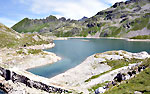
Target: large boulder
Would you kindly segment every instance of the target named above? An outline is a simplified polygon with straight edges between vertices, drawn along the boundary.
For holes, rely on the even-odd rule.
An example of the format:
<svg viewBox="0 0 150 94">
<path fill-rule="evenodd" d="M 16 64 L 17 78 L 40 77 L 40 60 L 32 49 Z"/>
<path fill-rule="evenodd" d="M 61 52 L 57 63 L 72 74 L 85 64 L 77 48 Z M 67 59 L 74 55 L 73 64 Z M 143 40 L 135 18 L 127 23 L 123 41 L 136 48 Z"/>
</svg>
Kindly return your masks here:
<svg viewBox="0 0 150 94">
<path fill-rule="evenodd" d="M 115 8 L 124 4 L 124 2 L 118 2 L 116 3 L 111 7 Z"/>
<path fill-rule="evenodd" d="M 101 11 L 96 14 L 97 15 L 104 15 L 104 13 L 105 12 Z"/>
<path fill-rule="evenodd" d="M 58 19 L 61 21 L 64 22 L 66 21 L 66 18 L 64 17 L 62 17 Z"/>
<path fill-rule="evenodd" d="M 96 23 L 89 23 L 88 22 L 87 27 L 91 28 L 96 26 Z"/>
<path fill-rule="evenodd" d="M 107 90 L 103 88 L 105 87 L 99 87 L 99 88 L 95 90 L 95 94 L 101 94 L 105 92 Z"/>
</svg>

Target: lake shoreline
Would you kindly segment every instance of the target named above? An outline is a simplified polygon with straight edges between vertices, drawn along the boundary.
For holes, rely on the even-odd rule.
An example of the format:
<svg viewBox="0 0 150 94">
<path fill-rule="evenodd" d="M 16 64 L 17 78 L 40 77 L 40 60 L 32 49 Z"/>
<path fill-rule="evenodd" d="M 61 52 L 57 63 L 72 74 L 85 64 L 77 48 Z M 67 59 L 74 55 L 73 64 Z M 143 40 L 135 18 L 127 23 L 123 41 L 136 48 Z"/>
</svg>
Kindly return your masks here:
<svg viewBox="0 0 150 94">
<path fill-rule="evenodd" d="M 1 56 L 0 56 L 1 58 L 0 62 L 2 65 L 2 61 L 6 66 L 9 65 L 8 67 L 14 67 L 22 70 L 26 70 L 37 67 L 49 64 L 53 64 L 53 63 L 58 61 L 62 59 L 56 55 L 57 54 L 51 52 L 43 51 L 43 49 L 47 49 L 52 48 L 56 45 L 54 43 L 50 43 L 50 44 L 37 45 L 26 47 L 22 47 L 18 49 L 9 49 L 5 48 L 0 50 Z M 35 50 L 40 51 L 40 52 L 36 54 L 32 54 L 28 53 L 31 49 L 31 52 L 33 49 L 33 51 Z M 19 54 L 18 52 L 22 52 L 24 54 Z"/>
<path fill-rule="evenodd" d="M 58 61 L 62 59 L 61 58 L 57 56 L 56 55 L 56 54 L 51 52 L 43 51 L 45 53 L 49 55 L 50 56 L 50 55 L 54 57 L 52 58 L 56 59 L 51 61 L 53 62 L 46 62 L 46 61 L 42 63 L 39 63 L 37 59 L 36 61 L 37 63 L 32 65 L 28 65 L 28 62 L 26 62 L 26 65 L 23 65 L 27 67 L 20 67 L 26 70 L 38 67 L 43 66 L 49 64 L 53 64 L 53 63 Z M 150 42 L 150 40 L 146 40 L 134 39 L 121 38 L 109 37 L 106 38 L 102 37 L 96 38 L 98 37 L 92 38 L 94 37 L 70 37 L 66 38 L 58 38 L 55 40 L 68 40 L 70 38 L 76 39 L 83 38 L 92 39 L 90 38 L 95 39 L 119 39 L 129 41 L 137 41 L 146 42 Z M 46 49 L 47 49 L 55 47 L 55 44 L 54 43 L 50 43 L 50 44 L 37 45 L 26 47 L 24 48 L 27 49 L 43 49 L 41 50 Z M 40 61 L 40 58 L 43 58 L 39 55 L 35 57 L 38 58 Z M 32 60 L 30 61 L 35 61 L 35 58 Z M 51 58 L 52 57 L 47 57 L 47 58 Z M 33 57 L 36 55 L 32 56 Z M 84 41 L 83 39 L 82 41 Z"/>
<path fill-rule="evenodd" d="M 55 44 L 54 43 L 50 43 L 48 44 L 36 45 L 24 47 L 22 47 L 20 48 L 27 49 L 41 49 L 41 50 L 45 49 L 49 49 L 55 47 Z"/>
<path fill-rule="evenodd" d="M 100 62 L 105 62 L 107 60 L 119 60 L 123 58 L 122 54 L 123 55 L 127 58 L 125 59 L 135 58 L 140 59 L 144 59 L 148 57 L 150 57 L 147 52 L 133 53 L 120 50 L 118 51 L 109 51 L 97 54 L 92 55 L 88 57 L 82 62 L 78 65 L 73 68 L 72 68 L 68 70 L 63 73 L 57 75 L 51 78 L 49 78 L 51 81 L 61 85 L 61 86 L 70 87 L 79 93 L 82 92 L 84 92 L 84 94 L 88 94 L 88 88 L 89 88 L 94 85 L 95 85 L 97 81 L 93 82 L 89 81 L 87 84 L 86 80 L 88 79 L 94 75 L 95 75 L 106 72 L 107 71 L 111 70 L 111 67 L 106 64 L 100 64 Z M 113 72 L 113 76 L 111 72 L 111 74 L 109 74 L 110 78 L 105 77 L 105 79 L 97 80 L 101 83 L 104 82 L 108 80 L 109 81 L 113 79 L 113 78 L 120 70 L 128 68 L 129 67 L 124 67 L 126 68 L 121 68 Z M 95 58 L 96 55 L 99 55 L 100 58 Z M 116 55 L 119 53 L 120 55 L 120 57 Z M 105 59 L 106 58 L 108 59 Z"/>
<path fill-rule="evenodd" d="M 43 85 L 45 83 L 47 83 L 44 85 L 52 85 L 52 88 L 59 90 L 61 90 L 62 89 L 57 89 L 58 88 L 56 87 L 65 89 L 64 88 L 54 83 L 51 83 L 48 78 L 43 77 L 39 76 L 27 71 L 28 69 L 37 67 L 49 64 L 52 64 L 62 59 L 60 57 L 56 56 L 57 55 L 51 52 L 43 51 L 43 49 L 46 49 L 54 47 L 56 45 L 53 43 L 49 43 L 51 44 L 36 45 L 28 47 L 24 47 L 17 49 L 11 49 L 13 48 L 8 49 L 6 48 L 0 49 L 0 57 L 3 57 L 1 58 L 0 59 L 0 72 L 2 72 L 2 74 L 0 74 L 0 84 L 2 85 L 0 88 L 5 92 L 9 94 L 21 94 L 21 93 L 25 94 L 25 92 L 32 93 L 38 93 L 42 94 L 42 93 L 46 94 L 50 94 L 49 93 L 42 90 L 37 89 L 33 86 L 35 88 L 32 88 L 26 85 L 31 85 L 29 84 L 24 84 L 21 82 L 26 82 L 23 80 L 31 80 L 31 83 L 36 85 L 36 83 Z M 14 82 L 10 80 L 7 81 L 5 77 L 8 77 L 4 75 L 7 75 L 10 73 L 7 74 L 7 71 L 11 71 L 10 77 L 11 76 L 12 76 L 11 78 L 13 81 L 12 77 L 13 77 L 12 75 L 16 76 L 17 75 L 18 75 L 16 79 L 18 79 L 18 81 L 22 81 L 18 83 L 17 81 L 15 82 Z M 32 50 L 31 49 L 36 51 L 37 50 L 41 50 L 41 52 L 34 54 L 28 53 L 28 50 Z M 21 50 L 23 54 L 16 53 Z M 26 79 L 22 78 L 24 76 L 24 77 L 28 77 Z M 7 61 L 10 59 L 12 61 Z M 20 76 L 21 78 L 19 78 Z M 43 84 L 41 84 L 42 82 Z M 53 92 L 55 92 L 54 90 Z"/>
<path fill-rule="evenodd" d="M 93 75 L 97 75 L 97 74 L 105 72 L 111 69 L 110 66 L 109 66 L 105 64 L 101 64 L 98 69 L 95 69 L 95 65 L 92 64 L 95 64 L 95 59 L 98 64 L 99 62 L 99 60 L 96 60 L 94 56 L 95 54 L 93 55 L 88 57 L 82 62 L 78 65 L 70 69 L 63 73 L 57 75 L 49 79 L 50 81 L 51 82 L 56 84 L 56 85 L 64 87 L 71 90 L 73 87 L 73 90 L 77 90 L 78 92 L 78 88 L 81 87 L 79 90 L 79 92 L 81 91 L 88 92 L 87 89 L 85 90 L 84 86 L 86 85 L 84 81 L 93 76 Z M 41 50 L 44 52 L 36 55 L 32 55 L 30 54 L 26 56 L 24 54 L 23 56 L 19 55 L 19 59 L 20 57 L 22 58 L 24 62 L 23 63 L 19 63 L 17 66 L 13 65 L 11 65 L 16 67 L 13 68 L 18 68 L 20 70 L 26 70 L 28 69 L 37 67 L 49 64 L 56 62 L 61 59 L 60 57 L 56 56 L 56 54 L 49 52 Z M 43 49 L 43 47 L 43 45 L 39 46 L 33 46 L 28 49 Z M 49 46 L 44 46 L 45 47 L 44 49 L 54 47 L 54 44 L 52 44 L 52 45 L 48 47 Z M 10 51 L 15 52 L 16 52 L 15 50 L 13 51 L 11 50 L 13 49 L 9 49 L 8 53 Z M 12 56 L 15 58 L 17 57 L 13 55 L 9 55 L 11 56 L 12 59 Z M 100 59 L 101 62 L 105 61 L 104 59 Z M 4 53 L 7 52 L 7 51 L 2 52 Z M 43 61 L 43 57 L 44 55 L 44 59 Z M 10 62 L 7 63 L 10 64 Z M 115 38 L 110 38 L 113 39 Z M 62 79 L 59 78 L 61 77 Z M 26 47 L 25 49 L 27 49 Z M 10 65 L 9 67 L 11 67 Z M 87 87 L 89 86 L 85 86 Z M 102 69 L 103 68 L 105 69 Z M 69 81 L 71 82 L 68 82 Z"/>
<path fill-rule="evenodd" d="M 87 90 L 89 87 L 88 83 L 85 83 L 85 79 L 86 80 L 91 77 L 91 76 L 96 75 L 100 73 L 107 72 L 105 71 L 111 70 L 111 67 L 105 64 L 101 64 L 98 62 L 103 62 L 107 61 L 104 59 L 107 58 L 107 60 L 120 59 L 122 58 L 122 55 L 119 56 L 121 57 L 117 57 L 117 56 L 113 54 L 119 53 L 123 53 L 121 54 L 128 53 L 128 52 L 119 50 L 121 51 L 109 51 L 101 53 L 95 54 L 86 58 L 83 62 L 75 67 L 70 69 L 63 73 L 57 75 L 53 77 L 48 79 L 48 78 L 38 76 L 26 71 L 22 69 L 19 70 L 15 68 L 10 68 L 15 72 L 21 74 L 21 75 L 29 77 L 31 79 L 38 79 L 37 82 L 38 81 L 43 81 L 39 79 L 47 79 L 48 80 L 43 82 L 47 82 L 52 83 L 52 85 L 60 86 L 68 90 L 73 90 L 73 92 L 84 92 L 86 94 L 88 93 L 88 90 Z M 146 52 L 138 53 L 133 53 L 133 55 L 129 52 L 128 56 L 129 55 L 134 56 L 137 58 L 143 58 L 148 57 Z M 26 90 L 33 90 L 29 88 L 28 88 L 24 85 L 20 84 L 21 86 L 20 90 L 21 89 L 22 91 L 22 88 L 26 88 Z M 14 85 L 11 81 L 11 87 L 9 87 L 7 88 L 17 87 L 15 83 Z M 34 92 L 42 92 L 35 89 L 34 88 Z M 97 57 L 96 55 L 100 56 L 102 58 L 94 58 Z M 19 92 L 14 90 L 16 89 L 12 89 L 13 92 Z M 111 54 L 113 55 L 115 56 L 111 56 Z M 114 76 L 110 77 L 113 78 L 113 77 Z M 96 66 L 98 67 L 93 67 Z M 60 78 L 61 76 L 61 80 Z"/>
<path fill-rule="evenodd" d="M 140 41 L 145 42 L 150 42 L 150 39 L 135 39 L 123 38 L 119 37 L 121 38 L 113 37 L 59 37 L 53 40 L 62 40 L 75 39 L 119 39 L 129 41 L 138 41 L 136 42 Z"/>
</svg>

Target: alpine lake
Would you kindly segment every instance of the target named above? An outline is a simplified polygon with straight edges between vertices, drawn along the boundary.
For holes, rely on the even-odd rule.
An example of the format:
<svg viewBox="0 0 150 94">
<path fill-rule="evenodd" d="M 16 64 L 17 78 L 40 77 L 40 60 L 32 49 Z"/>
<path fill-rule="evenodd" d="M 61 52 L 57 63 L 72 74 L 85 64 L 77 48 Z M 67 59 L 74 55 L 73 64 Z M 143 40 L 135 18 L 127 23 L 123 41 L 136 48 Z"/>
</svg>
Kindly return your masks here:
<svg viewBox="0 0 150 94">
<path fill-rule="evenodd" d="M 59 61 L 52 64 L 50 64 L 34 68 L 27 70 L 28 71 L 34 74 L 45 77 L 49 78 L 53 77 L 70 69 L 78 65 L 86 59 L 87 57 L 96 53 L 101 53 L 106 51 L 119 50 L 123 50 L 131 52 L 138 52 L 145 51 L 149 53 L 150 51 L 150 42 L 142 41 L 128 41 L 121 39 L 115 39 L 101 38 L 97 39 L 93 38 L 70 38 L 67 40 L 54 40 L 55 46 L 54 48 L 44 50 L 46 51 L 55 53 L 56 55 L 62 58 L 63 59 Z"/>
</svg>

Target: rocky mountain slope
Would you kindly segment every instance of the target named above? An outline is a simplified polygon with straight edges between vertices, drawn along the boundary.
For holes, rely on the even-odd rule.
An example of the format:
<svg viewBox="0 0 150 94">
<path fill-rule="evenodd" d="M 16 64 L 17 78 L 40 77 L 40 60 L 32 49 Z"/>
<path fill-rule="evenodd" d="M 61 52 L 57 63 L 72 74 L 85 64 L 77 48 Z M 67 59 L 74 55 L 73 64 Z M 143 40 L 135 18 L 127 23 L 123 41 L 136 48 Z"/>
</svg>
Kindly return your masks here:
<svg viewBox="0 0 150 94">
<path fill-rule="evenodd" d="M 83 20 L 73 20 L 67 19 L 63 17 L 59 19 L 58 19 L 54 16 L 50 16 L 45 19 L 33 19 L 25 18 L 21 21 L 14 25 L 12 28 L 18 32 L 25 32 L 23 33 L 32 32 L 37 32 L 44 35 L 50 36 L 67 37 L 71 36 L 98 37 L 132 37 L 140 35 L 150 35 L 150 0 L 128 0 L 130 1 L 123 2 L 119 2 L 114 4 L 114 5 L 107 9 L 99 12 L 97 14 L 90 18 L 86 18 Z"/>
<path fill-rule="evenodd" d="M 28 46 L 34 45 L 49 44 L 51 41 L 52 43 L 52 40 L 44 39 L 44 37 L 38 34 L 21 34 L 12 29 L 7 27 L 4 25 L 0 23 L 0 48 L 4 48 L 5 47 L 10 48 L 14 48 Z"/>
</svg>

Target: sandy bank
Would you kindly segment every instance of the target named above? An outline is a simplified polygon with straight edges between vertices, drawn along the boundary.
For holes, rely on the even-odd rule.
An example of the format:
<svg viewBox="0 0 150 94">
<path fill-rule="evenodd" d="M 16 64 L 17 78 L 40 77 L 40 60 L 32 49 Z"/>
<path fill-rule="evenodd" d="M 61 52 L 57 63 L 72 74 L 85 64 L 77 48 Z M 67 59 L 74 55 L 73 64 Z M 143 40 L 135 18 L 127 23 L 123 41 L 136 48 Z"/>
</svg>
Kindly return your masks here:
<svg viewBox="0 0 150 94">
<path fill-rule="evenodd" d="M 68 38 L 66 37 L 56 37 L 58 38 L 53 38 L 53 40 L 68 40 Z"/>
<path fill-rule="evenodd" d="M 38 45 L 23 47 L 26 49 L 45 49 L 52 48 L 56 45 L 53 43 L 49 43 L 51 44 L 46 44 Z"/>
<path fill-rule="evenodd" d="M 53 43 L 49 44 L 47 44 L 39 45 L 31 46 L 19 49 L 10 49 L 12 48 L 8 49 L 2 49 L 0 50 L 1 56 L 0 61 L 3 61 L 0 63 L 2 63 L 11 68 L 13 67 L 18 68 L 23 70 L 36 67 L 48 64 L 51 64 L 58 61 L 59 60 L 61 60 L 61 58 L 57 56 L 56 55 L 56 54 L 50 52 L 42 51 L 42 49 L 39 53 L 33 54 L 29 53 L 29 50 L 33 51 L 30 49 L 35 49 L 35 51 L 41 49 L 51 48 L 55 46 L 55 44 Z M 20 52 L 22 53 L 17 53 Z"/>
<path fill-rule="evenodd" d="M 137 41 L 146 42 L 150 42 L 150 39 L 127 39 L 127 41 Z"/>
<path fill-rule="evenodd" d="M 120 39 L 128 41 L 137 41 L 146 42 L 150 42 L 150 39 L 135 39 L 123 38 L 119 37 L 121 38 L 117 37 L 119 38 L 115 37 L 67 37 L 70 38 L 78 38 L 76 39 L 81 38 L 82 39 L 83 38 L 92 39 L 90 38 L 97 39 Z"/>
<path fill-rule="evenodd" d="M 49 52 L 45 52 L 44 50 L 44 53 L 36 55 L 31 55 L 33 54 L 23 57 L 25 56 L 20 56 L 20 57 L 25 59 L 20 60 L 22 59 L 19 60 L 20 62 L 15 61 L 18 63 L 14 66 L 13 64 L 14 67 L 18 67 L 17 68 L 26 70 L 27 69 L 36 67 L 48 64 L 51 64 L 58 61 L 59 60 L 61 60 L 61 58 L 57 56 L 56 55 L 56 54 Z"/>
</svg>

